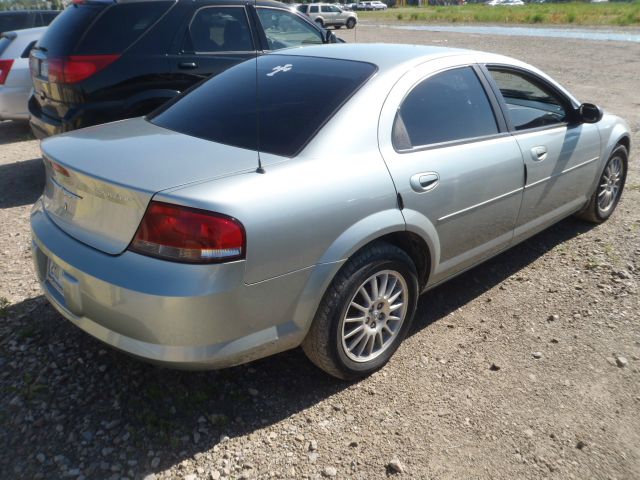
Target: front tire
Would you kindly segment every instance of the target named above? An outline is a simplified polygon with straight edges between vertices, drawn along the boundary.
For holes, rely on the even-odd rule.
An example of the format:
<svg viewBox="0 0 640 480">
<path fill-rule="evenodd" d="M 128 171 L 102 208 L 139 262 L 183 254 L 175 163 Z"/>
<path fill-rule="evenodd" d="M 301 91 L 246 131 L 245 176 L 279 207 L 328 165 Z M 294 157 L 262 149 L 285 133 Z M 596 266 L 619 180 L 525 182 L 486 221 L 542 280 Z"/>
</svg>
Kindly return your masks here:
<svg viewBox="0 0 640 480">
<path fill-rule="evenodd" d="M 415 311 L 418 293 L 417 273 L 414 263 L 404 251 L 392 245 L 381 242 L 372 245 L 353 256 L 338 273 L 325 294 L 316 314 L 309 332 L 302 345 L 304 352 L 311 361 L 330 375 L 346 380 L 353 380 L 369 375 L 383 366 L 398 348 L 410 327 Z"/>
<path fill-rule="evenodd" d="M 580 218 L 595 223 L 602 223 L 608 219 L 613 213 L 619 201 L 625 185 L 628 163 L 628 154 L 627 150 L 623 145 L 619 145 L 614 150 L 609 158 L 601 175 L 598 181 L 598 185 L 585 209 L 576 215 Z"/>
<path fill-rule="evenodd" d="M 355 19 L 351 18 L 349 18 L 346 23 L 346 27 L 349 29 L 353 29 L 355 27 L 356 23 Z"/>
</svg>

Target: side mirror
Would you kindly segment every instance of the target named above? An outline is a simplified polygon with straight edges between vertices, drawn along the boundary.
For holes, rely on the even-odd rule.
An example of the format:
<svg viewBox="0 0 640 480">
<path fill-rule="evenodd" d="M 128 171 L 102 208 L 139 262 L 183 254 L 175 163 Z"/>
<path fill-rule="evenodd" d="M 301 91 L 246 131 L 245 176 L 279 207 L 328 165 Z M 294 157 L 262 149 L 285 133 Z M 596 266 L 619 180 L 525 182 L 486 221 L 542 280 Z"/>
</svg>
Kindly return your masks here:
<svg viewBox="0 0 640 480">
<path fill-rule="evenodd" d="M 583 103 L 577 110 L 578 120 L 583 123 L 597 123 L 602 119 L 603 113 L 602 109 L 598 106 L 593 104 L 587 103 Z"/>
<path fill-rule="evenodd" d="M 332 31 L 326 30 L 325 37 L 325 43 L 329 44 L 330 43 L 336 43 L 336 37 Z"/>
</svg>

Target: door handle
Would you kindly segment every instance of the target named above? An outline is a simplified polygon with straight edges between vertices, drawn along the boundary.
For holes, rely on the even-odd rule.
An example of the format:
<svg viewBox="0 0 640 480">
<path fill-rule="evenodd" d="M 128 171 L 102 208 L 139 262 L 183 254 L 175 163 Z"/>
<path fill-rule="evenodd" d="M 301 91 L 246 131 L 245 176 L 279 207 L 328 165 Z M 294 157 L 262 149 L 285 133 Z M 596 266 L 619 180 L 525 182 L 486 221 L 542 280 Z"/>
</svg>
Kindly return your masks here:
<svg viewBox="0 0 640 480">
<path fill-rule="evenodd" d="M 410 179 L 410 184 L 412 189 L 417 192 L 421 193 L 433 190 L 437 186 L 439 182 L 439 175 L 435 172 L 425 172 L 414 174 Z"/>
<path fill-rule="evenodd" d="M 194 69 L 198 67 L 198 65 L 194 62 L 183 62 L 178 64 L 178 67 L 182 69 Z"/>
<path fill-rule="evenodd" d="M 548 152 L 546 146 L 536 146 L 531 149 L 531 154 L 533 161 L 539 162 L 545 160 Z"/>
</svg>

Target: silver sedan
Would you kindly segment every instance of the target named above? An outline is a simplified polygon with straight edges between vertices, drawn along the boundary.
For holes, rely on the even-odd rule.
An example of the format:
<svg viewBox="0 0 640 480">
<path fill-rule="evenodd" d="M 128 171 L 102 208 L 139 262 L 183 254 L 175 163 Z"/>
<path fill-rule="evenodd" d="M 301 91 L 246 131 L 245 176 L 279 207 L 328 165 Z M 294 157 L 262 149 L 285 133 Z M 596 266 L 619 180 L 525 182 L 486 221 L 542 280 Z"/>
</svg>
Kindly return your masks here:
<svg viewBox="0 0 640 480">
<path fill-rule="evenodd" d="M 47 179 L 44 194 L 34 207 L 31 218 L 34 262 L 44 293 L 63 316 L 102 342 L 149 361 L 182 368 L 218 368 L 243 363 L 301 345 L 310 359 L 328 373 L 347 380 L 367 375 L 386 363 L 409 331 L 419 295 L 574 213 L 597 224 L 612 215 L 624 187 L 630 144 L 629 128 L 624 121 L 574 97 L 544 73 L 517 60 L 481 52 L 417 46 L 346 44 L 290 49 L 245 62 L 207 81 L 149 116 L 76 131 L 42 142 Z"/>
</svg>

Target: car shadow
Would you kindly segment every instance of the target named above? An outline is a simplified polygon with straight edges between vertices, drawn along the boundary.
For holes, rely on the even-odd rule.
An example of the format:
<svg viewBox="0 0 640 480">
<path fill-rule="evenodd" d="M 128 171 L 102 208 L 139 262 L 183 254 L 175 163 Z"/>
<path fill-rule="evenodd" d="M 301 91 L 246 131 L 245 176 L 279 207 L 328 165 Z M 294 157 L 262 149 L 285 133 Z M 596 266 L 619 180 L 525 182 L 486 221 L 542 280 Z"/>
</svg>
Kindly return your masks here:
<svg viewBox="0 0 640 480">
<path fill-rule="evenodd" d="M 5 145 L 30 140 L 34 140 L 35 138 L 32 133 L 28 122 L 24 121 L 0 121 L 0 145 Z"/>
<path fill-rule="evenodd" d="M 39 157 L 34 159 L 6 164 L 0 164 L 0 209 L 9 208 L 20 206 L 33 204 L 43 192 L 45 180 L 45 172 L 43 162 Z"/>
<path fill-rule="evenodd" d="M 420 297 L 416 314 L 410 335 L 417 333 L 432 323 L 442 318 L 495 287 L 509 278 L 556 246 L 591 230 L 596 225 L 569 217 L 489 260 L 429 291 Z"/>
<path fill-rule="evenodd" d="M 3 308 L 0 300 L 0 422 L 0 464 L 17 478 L 58 477 L 65 473 L 64 468 L 80 468 L 86 478 L 104 477 L 115 474 L 138 478 L 149 473 L 162 471 L 200 453 L 207 452 L 228 438 L 250 434 L 291 417 L 353 385 L 331 378 L 313 366 L 299 348 L 242 366 L 219 371 L 201 372 L 175 371 L 152 366 L 111 349 L 86 334 L 61 317 L 41 295 Z M 591 226 L 569 218 L 486 263 L 429 292 L 422 297 L 412 334 L 422 331 L 439 319 L 460 308 L 507 279 L 557 245 L 589 230 Z M 269 443 L 266 433 L 262 441 Z"/>
</svg>

